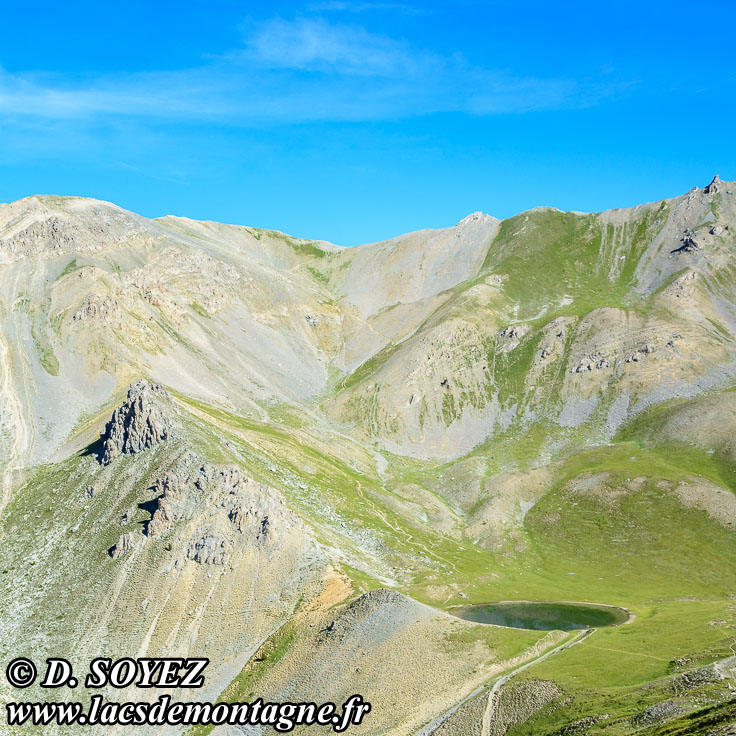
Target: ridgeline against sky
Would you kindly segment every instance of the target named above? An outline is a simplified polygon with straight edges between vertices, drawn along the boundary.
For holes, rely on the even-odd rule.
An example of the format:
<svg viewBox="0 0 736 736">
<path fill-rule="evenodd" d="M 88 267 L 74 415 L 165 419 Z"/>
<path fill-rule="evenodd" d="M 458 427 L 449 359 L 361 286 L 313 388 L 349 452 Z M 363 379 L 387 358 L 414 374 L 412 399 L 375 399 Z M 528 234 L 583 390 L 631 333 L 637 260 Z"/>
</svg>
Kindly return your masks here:
<svg viewBox="0 0 736 736">
<path fill-rule="evenodd" d="M 624 3 L 602 6 L 587 2 L 547 3 L 541 1 L 422 3 L 341 1 L 279 2 L 258 8 L 229 1 L 149 4 L 135 0 L 110 10 L 84 0 L 63 11 L 50 2 L 5 6 L 0 25 L 0 202 L 40 193 L 85 195 L 110 200 L 150 217 L 168 213 L 269 227 L 347 245 L 377 240 L 425 226 L 447 226 L 475 208 L 503 218 L 539 204 L 595 211 L 673 196 L 718 171 L 725 178 L 734 178 L 736 152 L 722 121 L 732 119 L 736 103 L 734 70 L 719 35 L 695 29 L 733 27 L 736 13 L 731 3 L 715 2 L 695 18 L 692 3 Z"/>
</svg>

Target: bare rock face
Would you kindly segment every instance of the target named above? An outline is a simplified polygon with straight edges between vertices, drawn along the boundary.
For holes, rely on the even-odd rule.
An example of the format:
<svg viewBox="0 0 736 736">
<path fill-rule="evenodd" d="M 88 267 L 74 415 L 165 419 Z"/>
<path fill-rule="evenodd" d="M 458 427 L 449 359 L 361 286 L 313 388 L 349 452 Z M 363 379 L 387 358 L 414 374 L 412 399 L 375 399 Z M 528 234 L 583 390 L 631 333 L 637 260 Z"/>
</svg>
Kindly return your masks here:
<svg viewBox="0 0 736 736">
<path fill-rule="evenodd" d="M 254 512 L 244 507 L 245 499 L 255 485 L 236 468 L 232 467 L 219 468 L 201 461 L 191 453 L 157 481 L 154 487 L 154 492 L 160 492 L 152 517 L 147 526 L 146 533 L 148 537 L 156 537 L 165 533 L 176 523 L 193 518 L 201 508 L 216 499 L 225 511 L 229 522 L 241 533 L 244 529 L 246 520 L 250 521 L 252 526 L 256 526 L 257 520 L 251 518 Z"/>
<path fill-rule="evenodd" d="M 228 550 L 228 542 L 223 538 L 213 534 L 206 534 L 200 538 L 191 541 L 187 549 L 187 557 L 201 564 L 224 565 L 226 554 Z"/>
<path fill-rule="evenodd" d="M 103 447 L 99 457 L 100 464 L 108 465 L 120 454 L 135 454 L 160 442 L 171 438 L 173 429 L 171 414 L 170 397 L 164 388 L 158 384 L 141 379 L 132 384 L 128 391 L 126 402 L 116 409 L 101 435 Z"/>
</svg>

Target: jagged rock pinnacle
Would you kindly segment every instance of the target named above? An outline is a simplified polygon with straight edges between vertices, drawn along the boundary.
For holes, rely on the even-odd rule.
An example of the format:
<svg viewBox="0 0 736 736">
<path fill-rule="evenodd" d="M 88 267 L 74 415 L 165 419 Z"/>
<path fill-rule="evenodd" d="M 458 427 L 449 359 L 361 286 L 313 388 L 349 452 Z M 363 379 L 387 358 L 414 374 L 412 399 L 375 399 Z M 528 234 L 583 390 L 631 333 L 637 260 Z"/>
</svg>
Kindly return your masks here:
<svg viewBox="0 0 736 736">
<path fill-rule="evenodd" d="M 718 174 L 716 174 L 710 183 L 710 184 L 705 187 L 704 192 L 707 194 L 714 194 L 719 192 L 723 183 Z"/>
<path fill-rule="evenodd" d="M 110 420 L 101 434 L 102 448 L 99 458 L 100 465 L 110 464 L 119 454 L 134 454 L 171 437 L 173 423 L 166 404 L 170 402 L 170 397 L 161 385 L 141 379 L 133 383 L 129 388 L 126 401 L 114 411 Z"/>
</svg>

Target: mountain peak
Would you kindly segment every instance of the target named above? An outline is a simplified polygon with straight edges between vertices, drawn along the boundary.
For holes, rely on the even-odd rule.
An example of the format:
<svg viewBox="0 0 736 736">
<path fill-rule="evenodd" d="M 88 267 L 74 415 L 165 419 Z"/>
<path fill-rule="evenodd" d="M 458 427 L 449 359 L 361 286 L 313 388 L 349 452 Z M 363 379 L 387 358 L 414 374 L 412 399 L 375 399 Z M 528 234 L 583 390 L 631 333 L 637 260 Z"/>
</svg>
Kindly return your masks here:
<svg viewBox="0 0 736 736">
<path fill-rule="evenodd" d="M 721 188 L 724 183 L 720 178 L 718 174 L 716 174 L 710 183 L 706 186 L 704 190 L 706 194 L 714 194 L 720 192 Z"/>
<path fill-rule="evenodd" d="M 490 223 L 498 221 L 494 217 L 488 214 L 484 213 L 480 211 L 476 211 L 468 215 L 459 222 L 457 226 L 462 226 L 474 222 L 482 222 Z"/>
<path fill-rule="evenodd" d="M 145 219 L 114 204 L 100 200 L 80 197 L 61 197 L 46 195 L 36 195 L 9 203 L 0 204 L 0 264 L 21 260 L 32 260 L 40 256 L 59 255 L 69 252 L 94 252 L 131 239 L 143 233 L 147 227 Z"/>
</svg>

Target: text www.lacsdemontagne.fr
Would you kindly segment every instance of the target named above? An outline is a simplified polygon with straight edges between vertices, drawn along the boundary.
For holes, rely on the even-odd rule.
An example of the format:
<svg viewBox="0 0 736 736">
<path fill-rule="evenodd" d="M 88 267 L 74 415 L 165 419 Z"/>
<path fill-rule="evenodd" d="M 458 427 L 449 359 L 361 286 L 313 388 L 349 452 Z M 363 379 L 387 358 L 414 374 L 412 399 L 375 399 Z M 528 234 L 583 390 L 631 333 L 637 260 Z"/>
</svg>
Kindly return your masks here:
<svg viewBox="0 0 736 736">
<path fill-rule="evenodd" d="M 314 703 L 264 702 L 260 699 L 251 702 L 218 703 L 200 702 L 172 702 L 170 695 L 163 695 L 155 702 L 120 702 L 105 701 L 102 695 L 94 694 L 87 709 L 79 702 L 12 702 L 6 704 L 7 723 L 11 726 L 29 724 L 37 726 L 64 725 L 124 726 L 163 725 L 183 726 L 196 725 L 259 725 L 270 726 L 280 732 L 286 733 L 301 725 L 331 726 L 334 732 L 343 732 L 352 724 L 358 725 L 371 708 L 370 703 L 364 702 L 360 695 L 352 695 L 340 708 L 330 701 L 319 705 Z"/>
</svg>

